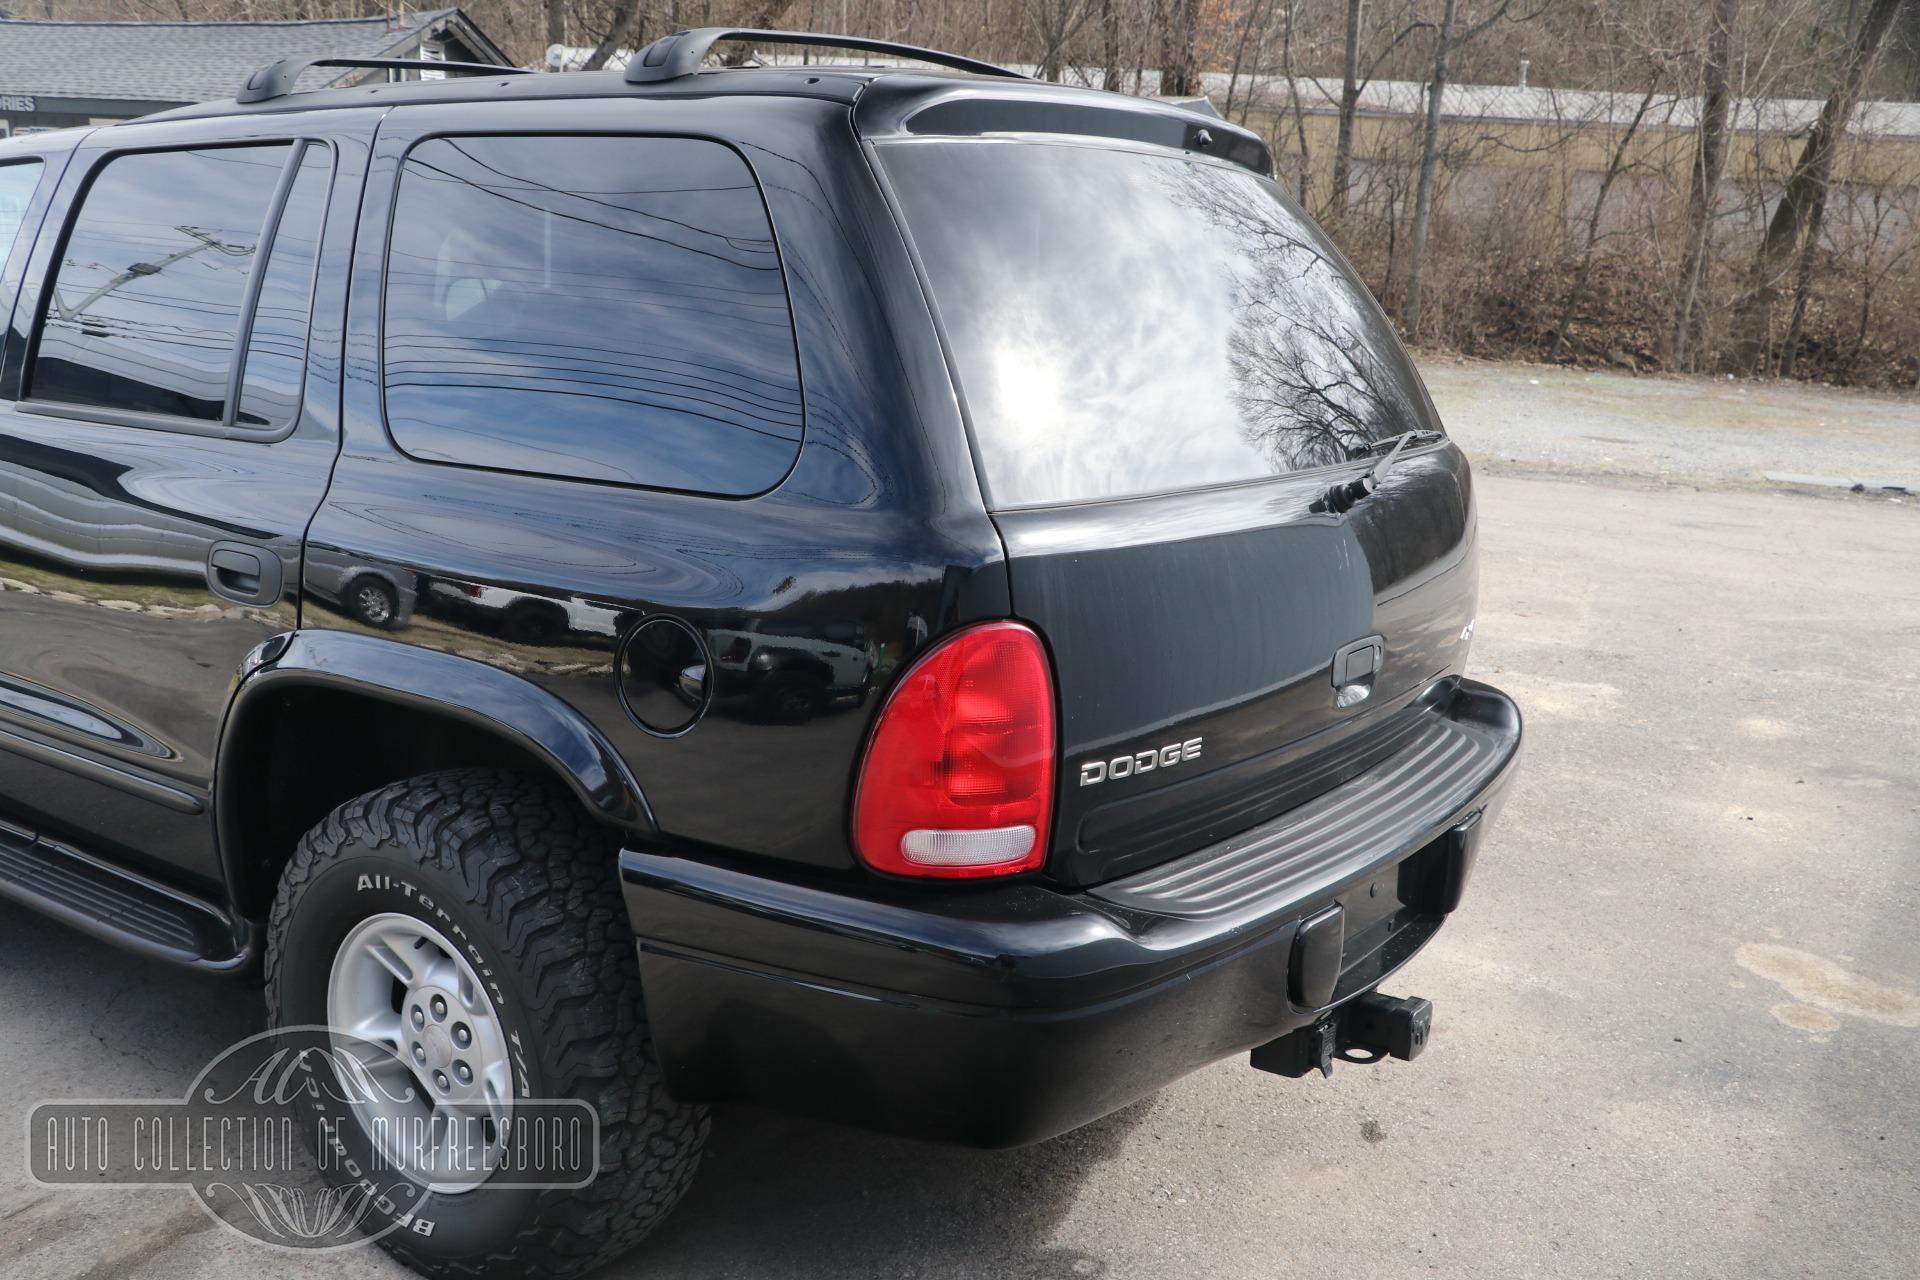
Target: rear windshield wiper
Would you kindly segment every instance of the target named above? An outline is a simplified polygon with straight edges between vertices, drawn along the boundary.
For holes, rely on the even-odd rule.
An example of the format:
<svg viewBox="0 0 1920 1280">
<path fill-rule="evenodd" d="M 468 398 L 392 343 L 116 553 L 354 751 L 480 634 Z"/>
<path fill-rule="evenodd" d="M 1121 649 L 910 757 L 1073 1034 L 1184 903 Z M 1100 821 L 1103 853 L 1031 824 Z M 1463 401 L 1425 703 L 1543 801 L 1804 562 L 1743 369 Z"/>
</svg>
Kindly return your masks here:
<svg viewBox="0 0 1920 1280">
<path fill-rule="evenodd" d="M 1438 441 L 1444 437 L 1441 431 L 1430 429 L 1415 429 L 1363 443 L 1349 448 L 1349 461 L 1386 452 L 1397 452 L 1402 445 L 1410 446 Z"/>
<path fill-rule="evenodd" d="M 1326 509 L 1336 512 L 1344 512 L 1375 491 L 1391 469 L 1404 449 L 1416 443 L 1431 443 L 1444 438 L 1441 432 L 1429 429 L 1415 429 L 1368 443 L 1349 452 L 1354 458 L 1370 456 L 1384 449 L 1385 455 L 1357 479 L 1336 484 L 1329 489 L 1324 500 Z"/>
</svg>

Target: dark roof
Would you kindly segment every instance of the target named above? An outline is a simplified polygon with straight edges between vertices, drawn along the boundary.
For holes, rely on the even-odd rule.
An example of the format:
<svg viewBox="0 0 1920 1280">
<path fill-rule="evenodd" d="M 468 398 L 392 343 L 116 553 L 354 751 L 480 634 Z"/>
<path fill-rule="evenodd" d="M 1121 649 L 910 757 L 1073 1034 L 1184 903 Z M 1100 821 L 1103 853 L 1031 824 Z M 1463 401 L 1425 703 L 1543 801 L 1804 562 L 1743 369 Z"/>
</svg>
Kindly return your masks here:
<svg viewBox="0 0 1920 1280">
<path fill-rule="evenodd" d="M 887 68 L 828 67 L 817 64 L 788 70 L 777 68 L 716 68 L 677 80 L 638 85 L 626 84 L 620 71 L 457 76 L 433 81 L 376 82 L 310 89 L 304 77 L 297 93 L 240 106 L 230 100 L 182 106 L 144 118 L 150 120 L 200 119 L 238 114 L 461 102 L 479 99 L 496 102 L 605 98 L 744 97 L 788 97 L 824 99 L 852 106 L 869 83 L 886 73 Z M 948 82 L 975 79 L 956 73 L 937 73 Z"/>
<path fill-rule="evenodd" d="M 385 17 L 287 22 L 83 22 L 0 20 L 0 92 L 51 97 L 187 103 L 230 99 L 251 72 L 282 57 L 392 57 L 410 49 L 421 33 L 449 25 L 480 60 L 508 61 L 457 7 L 409 13 L 391 26 Z M 318 86 L 357 73 L 332 69 L 311 73 L 301 84 Z"/>
<path fill-rule="evenodd" d="M 1101 133 L 1181 148 L 1187 127 L 1202 126 L 1224 143 L 1210 154 L 1271 174 L 1271 153 L 1257 133 L 1238 125 L 1159 101 L 1046 82 L 972 75 L 964 72 L 814 64 L 746 68 L 714 68 L 668 80 L 628 85 L 621 72 L 478 75 L 435 80 L 379 83 L 295 93 L 244 105 L 230 101 L 179 107 L 148 119 L 184 120 L 291 111 L 483 101 L 494 104 L 548 100 L 761 98 L 771 104 L 778 99 L 817 99 L 856 109 L 856 132 L 869 137 L 901 136 L 913 110 L 942 101 L 1060 104 L 1093 109 L 1113 124 L 1124 118 L 1140 128 L 1075 129 L 1071 110 L 1061 131 Z M 990 111 L 930 131 L 962 135 L 974 132 L 1000 118 Z M 1062 125 L 1064 118 L 1040 112 L 1032 116 L 1033 127 L 1044 132 Z"/>
</svg>

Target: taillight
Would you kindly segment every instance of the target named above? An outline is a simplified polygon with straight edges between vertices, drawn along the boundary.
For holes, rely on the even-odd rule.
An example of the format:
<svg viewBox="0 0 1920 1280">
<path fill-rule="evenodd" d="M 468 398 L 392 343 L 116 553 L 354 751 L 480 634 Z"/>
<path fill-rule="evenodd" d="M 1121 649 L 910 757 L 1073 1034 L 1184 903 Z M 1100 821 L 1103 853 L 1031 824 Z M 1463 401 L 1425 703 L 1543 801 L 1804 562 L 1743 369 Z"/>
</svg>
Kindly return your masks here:
<svg viewBox="0 0 1920 1280">
<path fill-rule="evenodd" d="M 873 869 L 897 875 L 958 878 L 1006 875 L 1036 868 L 1044 861 L 1051 813 L 1055 744 L 1053 692 L 1047 656 L 1036 633 L 1019 623 L 997 622 L 966 629 L 941 642 L 916 662 L 884 703 L 866 753 L 854 801 L 853 832 L 856 852 Z"/>
</svg>

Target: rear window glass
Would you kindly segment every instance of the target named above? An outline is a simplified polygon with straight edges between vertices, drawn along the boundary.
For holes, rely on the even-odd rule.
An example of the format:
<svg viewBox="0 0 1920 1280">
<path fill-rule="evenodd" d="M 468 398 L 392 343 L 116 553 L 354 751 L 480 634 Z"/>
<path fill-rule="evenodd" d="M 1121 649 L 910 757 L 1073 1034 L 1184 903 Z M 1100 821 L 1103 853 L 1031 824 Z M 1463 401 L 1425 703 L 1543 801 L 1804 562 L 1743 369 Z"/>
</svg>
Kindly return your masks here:
<svg viewBox="0 0 1920 1280">
<path fill-rule="evenodd" d="M 409 153 L 401 177 L 387 271 L 384 350 L 388 426 L 402 450 L 435 461 L 727 495 L 759 493 L 782 480 L 800 447 L 802 406 L 792 323 L 773 235 L 755 179 L 739 155 L 718 143 L 683 138 L 498 136 L 427 139 Z"/>
<path fill-rule="evenodd" d="M 929 279 L 971 419 L 990 500 L 999 507 L 1091 501 L 1244 481 L 1347 461 L 1381 438 L 1434 425 L 1416 375 L 1384 316 L 1323 235 L 1272 182 L 1235 165 L 1098 146 L 973 140 L 882 144 L 881 154 Z"/>
</svg>

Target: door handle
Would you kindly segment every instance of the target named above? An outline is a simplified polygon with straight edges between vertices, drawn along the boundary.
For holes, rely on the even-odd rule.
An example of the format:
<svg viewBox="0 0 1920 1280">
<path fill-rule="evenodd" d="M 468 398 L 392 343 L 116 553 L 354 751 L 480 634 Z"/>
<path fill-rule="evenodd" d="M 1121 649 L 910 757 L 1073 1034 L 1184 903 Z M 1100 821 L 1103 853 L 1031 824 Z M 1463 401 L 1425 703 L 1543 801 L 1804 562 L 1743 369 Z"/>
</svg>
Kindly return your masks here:
<svg viewBox="0 0 1920 1280">
<path fill-rule="evenodd" d="M 207 579 L 209 587 L 215 594 L 238 603 L 256 606 L 272 605 L 280 598 L 282 583 L 281 565 L 278 555 L 269 549 L 236 542 L 218 542 L 210 549 L 207 562 Z"/>
</svg>

